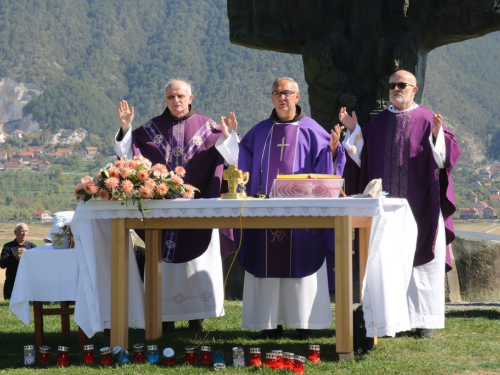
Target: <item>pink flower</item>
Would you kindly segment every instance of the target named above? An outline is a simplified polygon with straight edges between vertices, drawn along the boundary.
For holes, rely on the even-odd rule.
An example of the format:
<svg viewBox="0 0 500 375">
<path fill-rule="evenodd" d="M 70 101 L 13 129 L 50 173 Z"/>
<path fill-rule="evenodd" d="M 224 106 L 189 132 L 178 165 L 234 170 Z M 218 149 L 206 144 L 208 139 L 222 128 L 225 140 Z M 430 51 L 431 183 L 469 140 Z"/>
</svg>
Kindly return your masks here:
<svg viewBox="0 0 500 375">
<path fill-rule="evenodd" d="M 146 186 L 142 186 L 139 188 L 139 192 L 142 197 L 147 198 L 148 198 L 152 197 L 153 193 L 153 189 Z"/>
<path fill-rule="evenodd" d="M 85 195 L 79 193 L 79 191 L 84 190 L 85 190 L 85 185 L 83 184 L 79 184 L 75 187 L 74 192 L 77 199 L 81 199 L 85 198 Z"/>
<path fill-rule="evenodd" d="M 121 186 L 126 195 L 130 195 L 133 193 L 134 187 L 132 181 L 126 179 L 122 181 Z"/>
<path fill-rule="evenodd" d="M 175 169 L 175 173 L 176 175 L 181 177 L 185 177 L 186 172 L 184 168 L 181 166 L 177 166 Z"/>
<path fill-rule="evenodd" d="M 154 189 L 156 185 L 156 182 L 152 179 L 150 178 L 145 181 L 144 182 L 144 186 L 146 186 L 152 189 Z"/>
<path fill-rule="evenodd" d="M 186 192 L 185 192 L 181 195 L 185 198 L 192 199 L 194 196 L 195 190 L 193 186 L 189 184 L 185 184 L 184 187 L 185 185 Z"/>
<path fill-rule="evenodd" d="M 120 172 L 118 168 L 112 167 L 111 169 L 110 167 L 109 173 L 109 177 L 119 178 L 118 177 L 120 176 Z"/>
<path fill-rule="evenodd" d="M 131 160 L 127 161 L 127 167 L 131 169 L 136 169 L 138 165 L 138 164 L 136 160 Z"/>
<path fill-rule="evenodd" d="M 106 188 L 110 189 L 114 189 L 119 186 L 120 182 L 118 178 L 116 177 L 110 177 L 109 179 L 105 181 L 105 184 Z"/>
<path fill-rule="evenodd" d="M 166 174 L 168 171 L 167 167 L 163 164 L 159 163 L 156 163 L 152 168 L 153 171 L 157 171 L 161 174 Z"/>
<path fill-rule="evenodd" d="M 97 193 L 99 188 L 98 187 L 96 183 L 92 182 L 87 182 L 89 183 L 84 184 L 85 192 L 90 195 L 96 194 Z"/>
<path fill-rule="evenodd" d="M 125 167 L 123 168 L 122 168 L 120 172 L 120 176 L 125 179 L 126 178 L 131 174 L 132 170 L 126 167 Z"/>
<path fill-rule="evenodd" d="M 93 181 L 93 180 L 90 176 L 86 176 L 81 179 L 81 184 L 86 184 Z"/>
<path fill-rule="evenodd" d="M 117 161 L 116 160 L 115 164 L 114 164 L 117 169 L 119 169 L 123 168 L 126 162 L 126 161 L 121 159 Z"/>
<path fill-rule="evenodd" d="M 155 190 L 158 195 L 163 196 L 167 194 L 169 190 L 169 188 L 165 183 L 161 183 L 157 185 Z"/>
<path fill-rule="evenodd" d="M 181 177 L 177 175 L 173 175 L 171 178 L 171 181 L 175 184 L 182 184 L 184 183 L 182 178 Z"/>
<path fill-rule="evenodd" d="M 137 172 L 137 177 L 139 180 L 139 181 L 143 182 L 149 178 L 149 171 L 145 170 L 146 169 L 142 169 Z"/>
<path fill-rule="evenodd" d="M 107 191 L 104 189 L 100 189 L 99 192 L 99 196 L 101 200 L 107 200 L 109 199 L 109 195 Z"/>
</svg>

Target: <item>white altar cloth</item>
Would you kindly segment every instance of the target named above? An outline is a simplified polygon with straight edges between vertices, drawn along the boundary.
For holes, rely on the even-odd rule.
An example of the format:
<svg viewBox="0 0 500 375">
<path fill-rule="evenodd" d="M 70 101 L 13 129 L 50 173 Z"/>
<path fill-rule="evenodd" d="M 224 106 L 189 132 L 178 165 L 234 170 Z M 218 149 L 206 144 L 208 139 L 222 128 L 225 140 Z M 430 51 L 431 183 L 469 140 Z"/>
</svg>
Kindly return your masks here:
<svg viewBox="0 0 500 375">
<path fill-rule="evenodd" d="M 415 225 L 408 216 L 411 212 L 405 199 L 393 198 L 354 198 L 282 199 L 252 199 L 246 200 L 201 199 L 193 200 L 180 199 L 172 200 L 152 200 L 143 202 L 144 217 L 149 218 L 227 217 L 234 218 L 234 227 L 238 228 L 240 215 L 252 217 L 281 216 L 309 216 L 324 217 L 327 221 L 333 216 L 346 216 L 374 217 L 371 243 L 377 234 L 389 241 L 394 232 L 403 233 L 406 226 Z M 105 328 L 109 328 L 110 310 L 110 267 L 111 239 L 110 218 L 142 218 L 141 214 L 130 200 L 128 205 L 110 201 L 89 201 L 78 205 L 72 223 L 72 229 L 75 239 L 75 246 L 81 250 L 79 260 L 79 292 L 75 307 L 75 321 L 89 337 Z M 144 307 L 144 292 L 135 261 L 131 261 L 129 269 L 129 327 L 144 327 L 145 314 Z M 405 283 L 406 277 L 412 271 L 409 259 L 413 260 L 414 246 L 405 246 L 404 240 L 399 251 L 402 254 L 397 261 L 393 261 L 391 270 L 400 268 L 401 272 L 384 272 L 386 279 L 393 283 Z M 373 259 L 380 259 L 381 251 L 377 251 L 368 262 L 367 271 L 371 277 L 380 276 L 379 264 Z M 382 218 L 391 222 L 390 231 L 378 233 L 386 228 L 379 225 Z M 406 300 L 406 292 L 403 284 L 398 294 L 390 297 Z M 383 326 L 392 325 L 390 321 L 379 320 L 375 323 Z M 129 246 L 129 259 L 134 260 L 132 250 Z"/>
<path fill-rule="evenodd" d="M 77 298 L 78 278 L 79 274 L 78 269 L 78 256 L 79 250 L 75 249 L 54 249 L 52 245 L 44 245 L 24 252 L 19 265 L 15 283 L 9 306 L 10 310 L 20 318 L 25 324 L 29 324 L 30 320 L 30 312 L 29 301 L 46 301 L 50 302 L 63 301 L 75 301 Z"/>
</svg>

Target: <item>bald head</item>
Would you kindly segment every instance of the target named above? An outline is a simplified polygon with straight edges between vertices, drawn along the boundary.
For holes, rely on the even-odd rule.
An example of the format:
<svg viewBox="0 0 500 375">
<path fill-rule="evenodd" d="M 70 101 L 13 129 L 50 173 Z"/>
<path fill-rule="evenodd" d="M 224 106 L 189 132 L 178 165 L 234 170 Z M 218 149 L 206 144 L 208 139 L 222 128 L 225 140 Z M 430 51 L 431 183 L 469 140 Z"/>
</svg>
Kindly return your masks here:
<svg viewBox="0 0 500 375">
<path fill-rule="evenodd" d="M 415 75 L 407 71 L 403 70 L 399 70 L 389 77 L 389 98 L 392 105 L 397 109 L 401 111 L 408 109 L 412 107 L 414 103 L 414 97 L 418 90 L 416 79 Z"/>
</svg>

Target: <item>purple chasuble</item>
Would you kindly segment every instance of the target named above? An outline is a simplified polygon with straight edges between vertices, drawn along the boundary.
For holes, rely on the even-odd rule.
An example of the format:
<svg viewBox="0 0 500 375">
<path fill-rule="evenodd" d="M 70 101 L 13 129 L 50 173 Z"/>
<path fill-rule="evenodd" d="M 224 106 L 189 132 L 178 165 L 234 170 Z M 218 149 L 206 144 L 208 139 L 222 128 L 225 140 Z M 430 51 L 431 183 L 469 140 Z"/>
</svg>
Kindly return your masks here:
<svg viewBox="0 0 500 375">
<path fill-rule="evenodd" d="M 312 119 L 303 115 L 297 105 L 297 117 L 288 123 L 281 123 L 273 110 L 272 117 L 256 125 L 245 135 L 240 144 L 238 166 L 241 170 L 250 172 L 249 181 L 246 186 L 249 197 L 258 193 L 269 194 L 272 184 L 278 173 L 285 174 L 317 173 L 326 174 L 342 174 L 345 161 L 344 149 L 339 145 L 336 172 L 334 168 L 329 142 L 330 136 L 323 128 Z M 320 268 L 326 257 L 329 265 L 333 266 L 333 231 L 320 229 L 294 230 L 279 228 L 264 230 L 244 230 L 242 245 L 238 258 L 246 271 L 257 277 L 301 278 L 312 274 Z"/>
<path fill-rule="evenodd" d="M 399 113 L 393 113 L 386 109 L 380 113 L 363 128 L 364 144 L 361 157 L 361 163 L 357 192 L 362 192 L 370 180 L 382 177 L 383 190 L 388 192 L 390 197 L 407 198 L 418 227 L 418 233 L 414 266 L 418 266 L 429 262 L 434 259 L 435 245 L 438 227 L 439 211 L 442 211 L 445 223 L 447 245 L 454 239 L 452 216 L 456 209 L 451 176 L 451 172 L 460 154 L 459 146 L 451 132 L 443 125 L 446 147 L 446 159 L 445 168 L 440 170 L 435 161 L 429 141 L 433 124 L 433 112 L 419 105 L 415 110 Z M 358 169 L 351 160 L 349 164 L 349 179 Z M 451 267 L 450 255 L 448 248 L 446 262 Z"/>
<path fill-rule="evenodd" d="M 227 183 L 221 178 L 224 167 L 224 159 L 214 146 L 221 133 L 220 126 L 208 117 L 196 113 L 190 106 L 190 111 L 186 117 L 179 119 L 172 117 L 167 107 L 161 116 L 157 116 L 132 132 L 132 142 L 134 155 L 141 155 L 150 160 L 153 164 L 160 163 L 165 164 L 169 170 L 174 170 L 176 166 L 183 166 L 186 171 L 184 182 L 192 185 L 201 191 L 195 193 L 195 198 L 219 198 L 222 192 L 227 192 Z M 205 252 L 211 240 L 211 230 L 163 230 L 163 257 L 165 262 L 182 263 L 197 258 Z M 234 243 L 232 237 L 232 230 L 220 230 L 221 251 L 224 257 L 234 250 Z"/>
</svg>

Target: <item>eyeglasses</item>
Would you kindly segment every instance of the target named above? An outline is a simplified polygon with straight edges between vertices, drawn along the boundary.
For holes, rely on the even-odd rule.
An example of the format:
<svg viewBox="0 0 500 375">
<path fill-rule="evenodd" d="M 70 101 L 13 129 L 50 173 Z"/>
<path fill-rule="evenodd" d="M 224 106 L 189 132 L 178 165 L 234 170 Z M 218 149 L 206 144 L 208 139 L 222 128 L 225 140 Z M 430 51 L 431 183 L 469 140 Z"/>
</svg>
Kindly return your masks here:
<svg viewBox="0 0 500 375">
<path fill-rule="evenodd" d="M 390 90 L 394 90 L 397 86 L 397 88 L 403 90 L 408 86 L 415 87 L 415 85 L 407 84 L 409 83 L 400 82 L 398 83 L 389 83 L 388 86 Z"/>
<path fill-rule="evenodd" d="M 178 94 L 180 95 L 169 95 L 167 96 L 166 94 L 165 98 L 170 101 L 173 100 L 177 100 L 175 99 L 182 100 L 187 96 L 183 94 Z"/>
<path fill-rule="evenodd" d="M 296 91 L 280 91 L 282 92 L 277 91 L 273 91 L 272 94 L 273 97 L 276 98 L 280 98 L 281 96 L 285 96 L 287 98 L 291 96 L 292 94 L 296 94 L 298 92 Z"/>
</svg>

